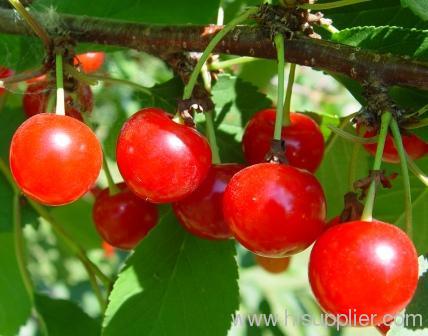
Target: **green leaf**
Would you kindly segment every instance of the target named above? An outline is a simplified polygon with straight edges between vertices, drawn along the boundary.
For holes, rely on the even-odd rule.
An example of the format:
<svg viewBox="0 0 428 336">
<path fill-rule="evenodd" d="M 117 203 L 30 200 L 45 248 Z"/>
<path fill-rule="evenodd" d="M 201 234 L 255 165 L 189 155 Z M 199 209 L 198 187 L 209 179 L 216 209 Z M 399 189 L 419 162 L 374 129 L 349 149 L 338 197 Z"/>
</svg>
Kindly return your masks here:
<svg viewBox="0 0 428 336">
<path fill-rule="evenodd" d="M 9 152 L 10 144 L 12 137 L 16 130 L 19 126 L 25 119 L 23 112 L 21 108 L 12 108 L 6 105 L 0 112 L 0 123 L 1 127 L 0 138 L 0 157 L 7 162 L 9 157 Z"/>
<path fill-rule="evenodd" d="M 93 336 L 100 335 L 101 327 L 99 323 L 84 312 L 74 303 L 68 300 L 54 299 L 44 295 L 36 294 L 35 299 L 38 313 L 41 315 L 46 326 L 49 336 L 84 336 L 89 335 Z"/>
<path fill-rule="evenodd" d="M 404 7 L 409 7 L 412 11 L 415 14 L 424 20 L 428 20 L 428 2 L 425 0 L 401 0 L 401 5 Z"/>
<path fill-rule="evenodd" d="M 18 334 L 19 327 L 25 323 L 30 316 L 31 308 L 31 302 L 23 283 L 22 278 L 17 263 L 17 259 L 15 251 L 13 229 L 13 209 L 12 202 L 13 192 L 5 178 L 0 175 L 0 200 L 1 204 L 0 211 L 0 267 L 1 271 L 0 280 L 0 335 L 5 336 L 13 336 Z"/>
<path fill-rule="evenodd" d="M 238 308 L 239 300 L 237 280 L 238 276 L 235 255 L 234 243 L 230 241 L 208 241 L 197 238 L 184 231 L 178 223 L 172 212 L 168 212 L 163 218 L 156 228 L 142 241 L 128 261 L 115 284 L 110 297 L 110 302 L 105 315 L 103 335 L 108 336 L 123 335 L 125 329 L 127 335 L 196 335 L 212 336 L 225 335 L 230 326 L 232 313 Z"/>
<path fill-rule="evenodd" d="M 53 208 L 51 210 L 51 214 L 66 231 L 85 249 L 99 249 L 102 243 L 101 239 L 95 228 L 92 218 L 92 202 L 84 198 L 83 198 L 69 205 Z"/>
</svg>

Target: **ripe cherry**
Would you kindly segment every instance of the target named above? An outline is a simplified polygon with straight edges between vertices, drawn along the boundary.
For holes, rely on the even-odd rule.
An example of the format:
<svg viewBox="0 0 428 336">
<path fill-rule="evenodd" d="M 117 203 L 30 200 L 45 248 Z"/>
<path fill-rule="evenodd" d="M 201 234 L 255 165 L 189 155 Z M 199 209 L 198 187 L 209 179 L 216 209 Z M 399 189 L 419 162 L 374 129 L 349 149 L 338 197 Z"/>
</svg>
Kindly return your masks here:
<svg viewBox="0 0 428 336">
<path fill-rule="evenodd" d="M 212 166 L 207 176 L 199 187 L 191 194 L 187 197 L 173 204 L 174 211 L 181 224 L 190 232 L 202 238 L 213 239 L 225 239 L 233 237 L 230 230 L 224 219 L 222 211 L 224 190 L 232 176 L 245 167 L 238 164 L 223 164 Z"/>
<path fill-rule="evenodd" d="M 326 211 L 325 198 L 321 185 L 311 173 L 288 165 L 269 163 L 262 163 L 245 168 L 233 176 L 226 189 L 224 196 L 224 216 L 235 238 L 253 253 L 269 257 L 278 257 L 289 256 L 303 250 L 313 243 L 325 229 L 326 225 L 325 221 Z"/>
<path fill-rule="evenodd" d="M 131 190 L 141 197 L 153 203 L 165 203 L 177 201 L 189 195 L 199 186 L 206 176 L 211 166 L 211 151 L 207 140 L 194 129 L 174 122 L 166 112 L 157 108 L 146 108 L 136 113 L 125 123 L 118 138 L 117 151 L 117 161 L 120 172 Z"/>
<path fill-rule="evenodd" d="M 95 72 L 99 70 L 103 64 L 105 59 L 105 53 L 103 52 L 87 52 L 89 53 L 80 54 L 76 56 L 77 59 L 75 63 L 76 65 L 80 65 L 82 69 L 85 73 L 90 73 Z"/>
<path fill-rule="evenodd" d="M 337 316 L 341 314 L 351 315 L 354 321 L 348 321 L 348 324 L 361 325 L 368 322 L 362 318 L 369 316 L 371 326 L 387 322 L 407 306 L 415 292 L 418 280 L 418 260 L 415 248 L 408 236 L 396 226 L 378 221 L 369 222 L 359 221 L 354 221 L 331 227 L 316 242 L 310 256 L 309 277 L 312 289 L 320 305 L 326 312 Z M 342 323 L 346 323 L 345 319 L 338 317 Z"/>
<path fill-rule="evenodd" d="M 279 273 L 285 272 L 288 268 L 291 261 L 291 257 L 276 258 L 262 257 L 264 256 L 255 255 L 255 259 L 257 264 L 262 267 L 265 271 L 276 274 Z"/>
<path fill-rule="evenodd" d="M 285 142 L 286 152 L 286 157 L 290 165 L 313 172 L 318 168 L 322 160 L 324 151 L 324 139 L 319 127 L 314 120 L 304 114 L 298 113 L 290 113 L 291 125 L 282 128 L 282 138 Z M 275 119 L 276 112 L 275 109 L 265 109 L 255 114 L 249 122 L 245 130 L 242 143 L 245 158 L 248 163 L 253 164 L 265 162 L 265 156 L 269 152 L 274 131 Z"/>
<path fill-rule="evenodd" d="M 0 66 L 0 79 L 5 78 L 6 78 L 13 75 L 14 72 L 12 70 L 2 66 Z M 5 89 L 4 88 L 0 88 L 0 95 L 2 95 L 5 91 Z"/>
<path fill-rule="evenodd" d="M 23 106 L 25 114 L 29 117 L 40 113 L 51 112 L 53 111 L 47 111 L 49 98 L 51 94 L 55 94 L 54 88 L 50 86 L 48 82 L 42 81 L 41 82 L 37 82 L 28 86 L 23 98 Z M 93 98 L 91 88 L 87 85 L 79 85 L 76 94 L 78 99 L 74 99 L 70 93 L 66 91 L 65 100 L 65 111 L 67 115 L 83 122 L 81 112 L 90 112 L 93 108 Z"/>
<path fill-rule="evenodd" d="M 25 121 L 17 130 L 12 139 L 10 150 L 10 165 L 13 176 L 18 185 L 26 195 L 46 205 L 62 205 L 73 202 L 90 190 L 98 176 L 102 165 L 102 152 L 100 144 L 91 129 L 84 124 L 70 117 L 44 113 L 32 117 Z"/>
<path fill-rule="evenodd" d="M 118 184 L 119 192 L 115 194 L 111 195 L 109 189 L 103 190 L 96 199 L 93 209 L 93 219 L 97 229 L 103 239 L 112 246 L 122 249 L 129 250 L 134 248 L 147 234 L 156 224 L 158 220 L 158 212 L 156 206 L 140 198 L 131 192 L 125 183 Z"/>
<path fill-rule="evenodd" d="M 404 148 L 407 154 L 414 160 L 418 159 L 424 156 L 428 151 L 428 144 L 426 143 L 420 138 L 413 134 L 402 134 L 402 139 Z M 400 161 L 398 153 L 392 136 L 389 133 L 386 138 L 385 146 L 383 156 L 383 161 L 390 163 L 399 163 Z M 375 155 L 377 147 L 377 144 L 365 144 L 364 147 L 370 154 Z M 373 137 L 377 135 L 377 131 L 366 131 L 363 136 L 367 138 Z"/>
</svg>

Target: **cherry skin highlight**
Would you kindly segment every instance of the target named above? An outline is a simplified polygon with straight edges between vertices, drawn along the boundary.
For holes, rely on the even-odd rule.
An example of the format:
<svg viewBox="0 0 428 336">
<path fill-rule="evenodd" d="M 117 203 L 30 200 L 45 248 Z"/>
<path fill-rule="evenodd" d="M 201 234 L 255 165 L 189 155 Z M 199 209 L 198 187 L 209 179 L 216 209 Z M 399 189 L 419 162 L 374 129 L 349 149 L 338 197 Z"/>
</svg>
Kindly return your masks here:
<svg viewBox="0 0 428 336">
<path fill-rule="evenodd" d="M 428 144 L 423 141 L 422 139 L 413 134 L 401 134 L 404 148 L 407 154 L 414 160 L 416 160 L 424 156 L 428 151 Z M 382 161 L 389 163 L 399 163 L 400 161 L 398 153 L 392 135 L 388 134 L 386 138 L 385 146 Z M 367 152 L 374 156 L 377 148 L 377 144 L 365 144 L 364 147 Z M 372 131 L 367 131 L 364 135 L 365 138 L 368 138 L 376 136 L 378 132 Z"/>
<path fill-rule="evenodd" d="M 131 250 L 140 242 L 156 224 L 158 220 L 158 212 L 156 206 L 143 200 L 131 192 L 125 183 L 118 184 L 119 192 L 111 196 L 108 188 L 102 191 L 96 199 L 93 209 L 93 218 L 97 230 L 105 241 L 114 247 L 126 250 Z"/>
<path fill-rule="evenodd" d="M 25 114 L 30 117 L 40 113 L 52 112 L 54 111 L 47 111 L 48 103 L 50 95 L 55 93 L 55 89 L 49 86 L 48 82 L 44 81 L 40 81 L 28 86 L 23 97 L 23 106 Z M 66 91 L 65 94 L 65 114 L 78 120 L 83 121 L 81 113 L 84 112 L 91 112 L 93 108 L 93 97 L 91 89 L 88 85 L 79 85 L 76 93 L 77 99 L 73 98 L 72 94 Z"/>
<path fill-rule="evenodd" d="M 13 137 L 10 148 L 10 166 L 13 177 L 23 193 L 41 203 L 53 206 L 68 204 L 78 199 L 91 189 L 100 172 L 102 164 L 102 152 L 100 144 L 91 129 L 84 124 L 70 117 L 44 113 L 32 117 L 27 120 L 18 128 Z"/>
<path fill-rule="evenodd" d="M 373 317 L 370 325 L 378 325 L 386 322 L 405 308 L 412 298 L 416 289 L 418 278 L 418 259 L 415 247 L 407 235 L 396 226 L 378 221 L 369 222 L 359 221 L 353 221 L 332 227 L 323 234 L 316 242 L 310 256 L 309 277 L 312 290 L 320 305 L 326 312 L 334 315 L 345 314 L 355 316 L 355 321 L 350 324 L 359 325 L 367 322 L 359 319 L 363 314 Z M 382 295 L 386 290 L 387 294 Z"/>
<path fill-rule="evenodd" d="M 255 255 L 255 259 L 256 263 L 266 271 L 270 273 L 276 274 L 284 272 L 288 269 L 291 261 L 291 257 L 275 258 L 270 258 L 257 255 Z"/>
<path fill-rule="evenodd" d="M 202 238 L 211 239 L 227 239 L 232 237 L 229 227 L 226 223 L 222 212 L 224 191 L 228 183 L 234 174 L 245 167 L 238 164 L 219 164 L 212 166 L 207 176 L 199 187 L 191 194 L 187 197 L 173 204 L 173 209 L 180 223 L 191 233 Z"/>
<path fill-rule="evenodd" d="M 281 257 L 293 255 L 305 249 L 319 237 L 326 227 L 325 219 L 326 213 L 325 197 L 321 185 L 311 173 L 288 165 L 269 163 L 262 163 L 245 168 L 233 176 L 227 187 L 224 195 L 223 208 L 225 218 L 236 239 L 249 250 L 256 254 L 268 257 Z"/>
<path fill-rule="evenodd" d="M 282 128 L 282 138 L 285 142 L 286 151 L 285 152 L 288 163 L 292 166 L 307 170 L 311 172 L 315 172 L 322 160 L 324 152 L 324 139 L 319 127 L 313 119 L 301 113 L 290 113 L 291 125 Z M 269 152 L 274 132 L 276 110 L 271 108 L 260 111 L 253 116 L 246 127 L 244 134 L 242 143 L 244 155 L 246 160 L 249 164 L 253 164 L 265 162 L 265 156 Z"/>
<path fill-rule="evenodd" d="M 120 172 L 131 190 L 141 197 L 153 203 L 167 203 L 177 201 L 189 195 L 200 185 L 206 176 L 211 166 L 211 151 L 207 140 L 193 128 L 183 125 L 174 122 L 166 112 L 157 108 L 146 108 L 133 115 L 124 125 L 118 138 L 117 151 L 117 161 Z"/>
<path fill-rule="evenodd" d="M 90 52 L 86 53 L 77 55 L 77 59 L 75 63 L 76 65 L 80 65 L 82 69 L 85 73 L 92 73 L 98 71 L 102 66 L 104 62 L 105 58 L 105 53 L 103 52 Z"/>
<path fill-rule="evenodd" d="M 0 67 L 0 79 L 5 78 L 6 78 L 13 75 L 14 73 L 11 69 L 1 66 Z M 4 88 L 0 88 L 0 95 L 2 95 L 5 91 L 5 89 Z"/>
</svg>

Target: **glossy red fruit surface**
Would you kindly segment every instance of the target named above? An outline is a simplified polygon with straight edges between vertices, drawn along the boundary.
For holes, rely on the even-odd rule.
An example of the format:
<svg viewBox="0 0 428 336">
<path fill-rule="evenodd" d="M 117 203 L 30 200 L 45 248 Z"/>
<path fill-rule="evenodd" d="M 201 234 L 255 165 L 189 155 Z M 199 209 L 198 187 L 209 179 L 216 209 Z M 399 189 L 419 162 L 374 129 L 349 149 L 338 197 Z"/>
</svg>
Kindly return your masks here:
<svg viewBox="0 0 428 336">
<path fill-rule="evenodd" d="M 255 255 L 255 259 L 256 263 L 260 266 L 266 271 L 270 273 L 274 273 L 275 274 L 285 272 L 288 268 L 292 259 L 290 257 L 276 258 L 262 257 L 264 256 Z"/>
<path fill-rule="evenodd" d="M 51 205 L 61 205 L 73 202 L 90 190 L 99 175 L 102 164 L 102 152 L 100 144 L 92 130 L 84 124 L 70 117 L 43 113 L 32 117 L 25 121 L 17 130 L 12 139 L 10 150 L 10 166 L 15 181 L 25 194 L 44 204 Z"/>
<path fill-rule="evenodd" d="M 82 69 L 85 73 L 90 73 L 95 72 L 99 70 L 103 64 L 105 59 L 105 53 L 103 52 L 90 52 L 86 53 L 77 55 L 77 60 L 79 60 L 75 63 L 80 64 L 80 65 Z"/>
<path fill-rule="evenodd" d="M 321 186 L 315 177 L 309 172 L 287 165 L 268 163 L 264 163 L 251 166 L 242 170 L 233 176 L 226 189 L 224 196 L 224 216 L 235 237 L 241 244 L 254 253 L 270 257 L 281 257 L 291 255 L 302 251 L 314 242 L 324 230 L 326 226 L 325 220 L 326 212 L 325 197 Z"/>
<path fill-rule="evenodd" d="M 322 160 L 324 152 L 324 139 L 319 127 L 313 119 L 301 113 L 290 113 L 291 125 L 282 128 L 282 138 L 285 142 L 286 150 L 286 157 L 290 165 L 313 172 L 318 168 Z M 276 112 L 275 109 L 265 109 L 255 114 L 249 122 L 245 130 L 242 143 L 245 158 L 248 163 L 253 164 L 265 162 L 265 156 L 269 152 L 274 131 L 275 119 Z"/>
<path fill-rule="evenodd" d="M 0 79 L 8 77 L 13 75 L 15 73 L 12 70 L 2 66 L 0 66 Z M 4 88 L 0 88 L 0 95 L 2 95 L 5 91 L 5 89 Z"/>
<path fill-rule="evenodd" d="M 402 134 L 402 139 L 404 148 L 407 154 L 414 160 L 418 159 L 424 156 L 428 151 L 428 144 L 426 143 L 420 138 L 413 134 Z M 389 133 L 386 138 L 385 146 L 383 156 L 383 161 L 390 163 L 400 163 L 399 155 L 395 146 L 393 137 Z M 365 144 L 364 147 L 370 154 L 375 155 L 377 147 L 377 144 Z M 378 134 L 374 131 L 367 131 L 364 135 L 364 137 L 368 138 L 376 136 Z"/>
<path fill-rule="evenodd" d="M 213 239 L 227 239 L 232 237 L 229 227 L 226 223 L 222 212 L 223 204 L 223 195 L 227 185 L 233 175 L 245 167 L 238 164 L 220 164 L 212 166 L 207 176 L 199 187 L 191 194 L 187 197 L 173 204 L 173 209 L 181 224 L 190 232 L 202 238 Z"/>
<path fill-rule="evenodd" d="M 156 206 L 143 200 L 131 192 L 125 183 L 118 184 L 120 192 L 110 196 L 109 189 L 104 189 L 96 199 L 93 209 L 93 218 L 97 229 L 103 239 L 111 245 L 118 248 L 128 250 L 133 249 L 147 234 L 156 224 L 158 220 L 158 212 Z"/>
<path fill-rule="evenodd" d="M 47 111 L 49 96 L 56 93 L 52 88 L 50 88 L 47 82 L 43 81 L 41 82 L 37 82 L 28 86 L 23 98 L 23 106 L 25 114 L 30 117 L 40 113 L 52 112 L 54 111 Z M 76 119 L 83 121 L 81 114 L 81 112 L 90 112 L 93 108 L 93 98 L 91 88 L 87 85 L 79 85 L 76 94 L 78 99 L 74 99 L 70 93 L 66 92 L 65 97 L 65 111 L 67 115 Z"/>
<path fill-rule="evenodd" d="M 406 307 L 415 292 L 418 280 L 418 258 L 414 245 L 405 233 L 395 226 L 381 222 L 375 221 L 371 222 L 353 221 L 332 227 L 323 234 L 316 242 L 310 256 L 309 277 L 313 292 L 322 308 L 327 312 L 334 315 L 345 314 L 355 316 L 355 321 L 349 324 L 360 325 L 367 322 L 359 319 L 363 314 L 368 315 L 372 325 L 378 325 L 388 321 Z M 347 320 L 341 319 L 342 324 Z"/>
<path fill-rule="evenodd" d="M 118 138 L 117 151 L 117 161 L 119 169 L 126 183 L 137 195 L 154 203 L 165 203 L 177 201 L 189 195 L 200 185 L 206 176 L 211 166 L 211 151 L 207 140 L 194 129 L 174 122 L 167 113 L 160 109 L 154 108 L 146 108 L 133 115 L 124 125 Z"/>
</svg>

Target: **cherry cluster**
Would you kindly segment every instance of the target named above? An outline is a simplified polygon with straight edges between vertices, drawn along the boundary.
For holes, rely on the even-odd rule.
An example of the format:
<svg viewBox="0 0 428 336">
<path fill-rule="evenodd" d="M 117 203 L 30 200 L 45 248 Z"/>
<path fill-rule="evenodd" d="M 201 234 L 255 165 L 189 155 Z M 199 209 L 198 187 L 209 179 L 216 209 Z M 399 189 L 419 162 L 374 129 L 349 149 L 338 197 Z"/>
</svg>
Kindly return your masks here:
<svg viewBox="0 0 428 336">
<path fill-rule="evenodd" d="M 248 166 L 236 163 L 212 164 L 212 155 L 209 143 L 196 129 L 183 123 L 161 109 L 152 107 L 140 110 L 127 120 L 120 133 L 117 143 L 117 163 L 124 182 L 98 193 L 93 209 L 93 217 L 98 231 L 105 241 L 115 247 L 123 249 L 133 249 L 158 222 L 157 204 L 172 203 L 173 211 L 184 228 L 198 237 L 215 240 L 234 238 L 256 255 L 257 262 L 269 271 L 280 272 L 287 268 L 291 256 L 304 250 L 315 242 L 310 258 L 309 277 L 314 294 L 324 310 L 335 315 L 349 313 L 374 315 L 373 324 L 381 324 L 386 316 L 394 316 L 410 302 L 416 288 L 418 276 L 418 264 L 416 251 L 410 239 L 398 227 L 378 221 L 355 221 L 328 226 L 326 219 L 326 201 L 321 184 L 313 174 L 321 163 L 324 152 L 324 140 L 318 124 L 304 113 L 290 113 L 291 124 L 282 128 L 286 164 L 265 160 L 270 150 L 275 121 L 275 109 L 265 109 L 255 114 L 246 127 L 242 143 L 243 152 Z M 66 92 L 66 116 L 47 113 L 54 87 L 47 77 L 41 77 L 30 83 L 24 96 L 23 107 L 28 118 L 14 134 L 10 148 L 10 166 L 13 177 L 24 194 L 43 204 L 55 206 L 71 203 L 87 193 L 94 185 L 102 167 L 103 159 L 102 148 L 94 133 L 83 121 L 82 113 L 92 111 L 92 93 L 88 86 L 80 84 L 74 91 Z M 79 55 L 75 65 L 85 72 L 96 71 L 103 63 L 104 53 L 89 55 Z M 406 140 L 404 144 L 410 155 L 416 158 L 426 154 L 427 145 L 419 138 Z M 397 152 L 390 138 L 383 160 L 390 162 L 398 162 Z M 12 73 L 8 69 L 0 71 L 0 76 L 8 76 Z M 366 149 L 372 154 L 377 145 L 367 145 Z M 386 286 L 389 292 L 387 297 L 379 294 Z M 363 136 L 374 136 L 368 132 Z"/>
</svg>

